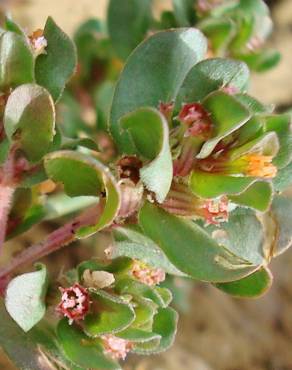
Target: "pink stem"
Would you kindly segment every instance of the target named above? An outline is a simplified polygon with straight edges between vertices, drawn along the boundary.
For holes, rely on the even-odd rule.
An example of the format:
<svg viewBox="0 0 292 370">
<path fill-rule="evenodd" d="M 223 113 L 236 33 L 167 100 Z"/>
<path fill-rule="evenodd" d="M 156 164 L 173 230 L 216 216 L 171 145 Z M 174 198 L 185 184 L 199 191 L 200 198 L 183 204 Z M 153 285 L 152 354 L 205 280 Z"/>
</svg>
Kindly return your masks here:
<svg viewBox="0 0 292 370">
<path fill-rule="evenodd" d="M 3 248 L 3 244 L 5 240 L 7 225 L 8 218 L 15 188 L 11 186 L 1 185 L 0 183 L 0 255 L 1 253 Z"/>
<path fill-rule="evenodd" d="M 51 233 L 45 240 L 30 247 L 31 248 L 26 249 L 19 254 L 10 262 L 8 266 L 0 270 L 0 280 L 3 280 L 15 270 L 29 263 L 32 263 L 41 258 L 58 250 L 67 245 L 76 239 L 76 231 L 81 227 L 95 224 L 102 213 L 103 205 L 99 203 L 99 204 L 85 211 L 79 216 L 74 219 L 70 222 Z"/>
</svg>

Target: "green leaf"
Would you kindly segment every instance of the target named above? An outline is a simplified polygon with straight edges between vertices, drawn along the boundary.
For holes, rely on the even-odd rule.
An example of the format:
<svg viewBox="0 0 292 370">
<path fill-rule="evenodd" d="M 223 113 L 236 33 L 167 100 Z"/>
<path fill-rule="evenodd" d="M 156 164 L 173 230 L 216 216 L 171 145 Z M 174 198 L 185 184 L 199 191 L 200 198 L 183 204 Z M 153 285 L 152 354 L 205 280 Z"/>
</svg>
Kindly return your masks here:
<svg viewBox="0 0 292 370">
<path fill-rule="evenodd" d="M 273 196 L 273 190 L 272 185 L 268 182 L 260 181 L 254 183 L 243 192 L 239 195 L 229 196 L 229 199 L 234 203 L 252 208 L 262 212 L 264 212 L 268 210 L 271 204 Z"/>
<path fill-rule="evenodd" d="M 247 261 L 234 255 L 223 246 L 218 244 L 200 227 L 194 223 L 177 217 L 168 213 L 161 209 L 147 202 L 140 211 L 139 217 L 139 221 L 146 235 L 155 241 L 164 252 L 170 261 L 180 270 L 195 279 L 217 282 L 231 281 L 245 276 L 255 269 Z"/>
<path fill-rule="evenodd" d="M 133 323 L 131 324 L 131 328 L 143 329 L 145 325 L 146 325 L 153 322 L 153 318 L 156 313 L 157 309 L 157 305 L 150 300 L 150 299 L 139 297 L 138 299 L 136 296 L 135 301 L 135 319 Z"/>
<path fill-rule="evenodd" d="M 37 271 L 18 276 L 10 282 L 7 288 L 5 300 L 5 305 L 8 312 L 17 324 L 26 332 L 28 331 L 42 319 L 46 310 L 44 300 L 47 288 L 47 271 L 45 266 L 40 263 L 37 267 Z"/>
<path fill-rule="evenodd" d="M 154 192 L 159 203 L 162 203 L 169 191 L 172 182 L 173 170 L 172 160 L 169 143 L 169 133 L 168 124 L 163 115 L 153 108 L 141 108 L 133 112 L 128 114 L 121 119 L 121 125 L 129 134 L 135 148 L 135 153 L 148 161 L 149 162 L 140 169 L 141 180 L 142 180 L 148 190 Z"/>
<path fill-rule="evenodd" d="M 143 298 L 144 298 L 148 299 L 152 301 L 157 305 L 161 307 L 165 307 L 165 303 L 159 292 L 154 289 L 153 287 L 146 285 L 142 283 L 137 280 L 135 280 L 128 278 L 123 278 L 117 282 L 115 288 L 119 294 L 129 294 L 138 299 Z"/>
<path fill-rule="evenodd" d="M 256 153 L 268 156 L 275 157 L 279 151 L 279 140 L 277 134 L 274 132 L 268 132 L 250 141 L 243 145 L 229 151 L 230 160 L 234 160 L 246 154 L 251 153 Z"/>
<path fill-rule="evenodd" d="M 111 255 L 111 258 L 115 258 L 120 256 L 124 256 L 140 260 L 154 268 L 160 268 L 167 273 L 180 276 L 185 275 L 177 269 L 174 265 L 172 265 L 163 252 L 153 241 L 141 233 L 126 227 L 118 227 L 113 230 L 113 234 L 115 241 Z"/>
<path fill-rule="evenodd" d="M 271 209 L 271 221 L 274 226 L 274 233 L 273 238 L 271 242 L 271 255 L 275 257 L 285 252 L 292 244 L 292 230 L 291 225 L 292 203 L 292 199 L 287 195 L 282 195 L 274 197 Z"/>
<path fill-rule="evenodd" d="M 142 42 L 150 26 L 152 18 L 151 10 L 152 0 L 129 0 L 125 2 L 121 2 L 120 0 L 110 0 L 108 10 L 108 21 L 107 19 L 109 33 L 113 46 L 118 56 L 122 59 L 126 59 L 139 43 Z"/>
<path fill-rule="evenodd" d="M 277 50 L 269 49 L 265 49 L 267 50 L 263 50 L 249 54 L 244 54 L 236 55 L 236 59 L 237 58 L 243 61 L 253 70 L 257 72 L 264 72 L 278 65 L 281 59 L 281 55 Z"/>
<path fill-rule="evenodd" d="M 273 180 L 273 184 L 276 191 L 281 192 L 283 191 L 291 186 L 292 186 L 292 163 L 289 164 L 289 165 L 279 170 L 276 177 Z"/>
<path fill-rule="evenodd" d="M 11 319 L 6 310 L 3 302 L 1 299 L 0 308 L 0 344 L 2 348 L 8 356 L 11 361 L 16 365 L 17 369 L 24 370 L 44 370 L 44 363 L 47 365 L 48 358 L 47 353 L 48 351 L 54 358 L 58 359 L 60 364 L 66 362 L 62 357 L 62 355 L 54 343 L 55 338 L 52 338 L 52 334 L 38 327 L 34 328 L 27 333 L 24 333 L 20 327 Z"/>
<path fill-rule="evenodd" d="M 269 269 L 264 266 L 257 271 L 250 275 L 240 280 L 232 282 L 220 284 L 216 284 L 215 286 L 222 291 L 231 295 L 235 297 L 246 298 L 257 298 L 261 296 L 267 292 L 272 285 L 273 277 Z"/>
<path fill-rule="evenodd" d="M 235 88 L 241 91 L 245 91 L 247 87 L 249 79 L 249 71 L 245 63 L 229 59 L 213 58 L 215 59 L 210 59 L 204 60 L 194 66 L 187 75 L 180 89 L 177 99 L 177 103 L 178 109 L 182 103 L 199 102 L 209 94 L 223 87 L 230 86 Z"/>
<path fill-rule="evenodd" d="M 204 20 L 198 24 L 198 28 L 205 34 L 211 44 L 211 48 L 215 53 L 220 55 L 224 55 L 228 46 L 236 34 L 236 25 L 231 19 L 226 17 L 227 18 L 218 18 L 220 19 L 212 18 L 208 18 Z"/>
<path fill-rule="evenodd" d="M 93 226 L 83 227 L 79 229 L 77 233 L 79 237 L 86 237 L 96 232 L 112 223 L 118 212 L 120 205 L 120 193 L 115 179 L 107 167 L 97 160 L 84 154 L 71 151 L 59 151 L 47 155 L 45 159 L 45 168 L 48 175 L 54 182 L 62 182 L 65 188 L 65 192 L 70 196 L 78 196 L 85 195 L 98 196 L 105 188 L 106 194 L 106 200 L 103 212 L 97 223 Z"/>
<path fill-rule="evenodd" d="M 93 300 L 93 304 L 92 312 L 85 317 L 84 324 L 84 330 L 88 336 L 95 337 L 105 334 L 111 334 L 119 332 L 128 328 L 135 318 L 135 313 L 131 305 L 130 305 L 125 301 L 116 296 L 111 295 L 101 290 L 95 290 L 91 289 L 91 297 Z"/>
<path fill-rule="evenodd" d="M 166 103 L 175 100 L 180 87 L 190 69 L 200 60 L 204 57 L 206 50 L 206 41 L 202 34 L 197 30 L 193 29 L 180 29 L 174 30 L 159 32 L 150 37 L 137 47 L 128 60 L 117 84 L 112 104 L 110 119 L 110 128 L 113 136 L 120 150 L 127 153 L 133 152 L 133 146 L 127 133 L 120 133 L 119 119 L 126 114 L 138 108 L 148 106 L 156 108 L 162 102 Z"/>
<path fill-rule="evenodd" d="M 271 114 L 274 109 L 273 105 L 265 105 L 261 103 L 261 102 L 247 94 L 242 94 L 244 93 L 240 94 L 236 94 L 236 99 L 240 102 L 247 107 L 247 109 L 254 114 L 262 113 L 266 113 Z M 252 120 L 254 118 L 253 116 Z"/>
<path fill-rule="evenodd" d="M 103 348 L 100 341 L 92 339 L 88 337 L 74 324 L 70 326 L 66 319 L 62 319 L 59 323 L 57 329 L 57 335 L 61 346 L 67 358 L 74 364 L 83 368 L 87 368 L 100 370 L 101 369 L 120 370 L 119 364 L 107 357 L 103 353 Z"/>
<path fill-rule="evenodd" d="M 129 328 L 116 334 L 116 336 L 130 341 L 134 343 L 142 343 L 157 339 L 160 339 L 161 337 L 160 335 L 155 333 L 133 328 Z"/>
<path fill-rule="evenodd" d="M 218 91 L 210 94 L 204 99 L 203 104 L 204 108 L 210 113 L 210 117 L 214 126 L 215 136 L 206 142 L 197 156 L 197 158 L 203 159 L 210 155 L 218 143 L 224 138 L 229 135 L 236 130 L 241 127 L 250 119 L 251 115 L 249 111 L 240 103 L 234 97 L 227 94 L 223 92 Z M 228 110 L 222 108 L 224 107 L 228 107 Z"/>
<path fill-rule="evenodd" d="M 56 182 L 62 182 L 64 185 L 65 191 L 70 197 L 79 196 L 98 196 L 103 189 L 103 181 L 102 176 L 106 169 L 101 163 L 94 159 L 81 153 L 70 151 L 59 151 L 47 155 L 45 159 L 45 169 L 49 178 Z"/>
<path fill-rule="evenodd" d="M 211 234 L 218 244 L 223 245 L 232 253 L 248 263 L 255 265 L 261 265 L 265 263 L 265 257 L 263 248 L 265 240 L 265 233 L 262 224 L 258 219 L 254 211 L 242 208 L 237 208 L 232 212 L 230 213 L 228 222 L 222 223 L 218 227 L 211 225 L 204 229 Z"/>
<path fill-rule="evenodd" d="M 178 315 L 176 311 L 169 307 L 167 308 L 160 308 L 154 318 L 153 327 L 153 331 L 161 336 L 161 339 L 159 345 L 153 353 L 159 353 L 165 351 L 172 346 L 175 338 L 177 327 Z"/>
<path fill-rule="evenodd" d="M 3 33 L 0 37 L 0 63 L 1 67 L 0 72 L 0 87 L 2 91 L 10 88 L 14 88 L 20 85 L 33 82 L 34 80 L 34 59 L 31 48 L 25 38 L 13 32 L 7 32 Z"/>
<path fill-rule="evenodd" d="M 43 87 L 32 84 L 27 84 L 19 87 L 14 90 L 9 97 L 5 108 L 4 117 L 4 125 L 6 133 L 10 141 L 19 141 L 22 148 L 29 160 L 34 161 L 39 161 L 47 152 L 53 140 L 55 123 L 55 113 L 53 100 L 47 91 Z"/>
<path fill-rule="evenodd" d="M 110 110 L 110 107 L 112 99 L 114 93 L 114 89 L 115 85 L 112 81 L 106 81 L 103 83 L 98 85 L 95 90 L 94 93 L 94 102 L 97 114 L 97 129 L 107 131 L 108 129 L 108 122 L 107 122 Z"/>
<path fill-rule="evenodd" d="M 37 83 L 46 88 L 51 94 L 54 100 L 57 101 L 60 97 L 64 89 L 67 82 L 71 77 L 75 71 L 77 63 L 76 51 L 73 43 L 69 37 L 59 28 L 50 16 L 47 20 L 44 31 L 44 37 L 46 38 L 48 45 L 46 48 L 46 54 L 42 54 L 37 58 L 35 70 Z"/>
<path fill-rule="evenodd" d="M 194 24 L 195 18 L 195 0 L 172 0 L 174 11 L 174 15 L 177 23 L 179 27 L 186 27 L 191 26 Z"/>
<path fill-rule="evenodd" d="M 255 179 L 250 177 L 240 177 L 221 175 L 198 171 L 192 171 L 189 182 L 190 187 L 194 194 L 200 197 L 207 198 L 215 198 L 221 195 L 227 194 L 231 194 L 233 195 L 242 193 L 245 190 L 253 183 L 255 182 Z"/>
<path fill-rule="evenodd" d="M 291 162 L 292 156 L 292 142 L 291 119 L 291 114 L 282 114 L 278 115 L 269 116 L 265 117 L 265 121 L 264 130 L 266 132 L 276 132 L 279 140 L 280 147 L 278 152 L 276 156 L 273 160 L 273 163 L 279 168 L 283 168 L 287 166 Z"/>
</svg>

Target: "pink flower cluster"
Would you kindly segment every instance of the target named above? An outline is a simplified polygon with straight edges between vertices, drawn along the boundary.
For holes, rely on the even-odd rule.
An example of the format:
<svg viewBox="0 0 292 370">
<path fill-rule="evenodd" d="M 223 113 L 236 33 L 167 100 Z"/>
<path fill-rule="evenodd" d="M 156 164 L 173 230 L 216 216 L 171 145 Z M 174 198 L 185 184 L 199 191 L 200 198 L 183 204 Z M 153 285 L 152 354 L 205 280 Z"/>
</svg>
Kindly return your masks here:
<svg viewBox="0 0 292 370">
<path fill-rule="evenodd" d="M 83 320 L 86 314 L 88 313 L 90 305 L 90 298 L 87 289 L 76 283 L 72 287 L 66 288 L 59 288 L 62 294 L 61 301 L 57 308 L 57 312 L 61 313 L 61 314 L 69 319 L 69 324 L 73 324 L 73 321 Z"/>
<path fill-rule="evenodd" d="M 219 224 L 220 222 L 224 222 L 228 221 L 228 198 L 226 197 L 222 197 L 218 199 L 214 199 L 206 200 L 203 207 L 204 217 L 208 224 Z"/>
<path fill-rule="evenodd" d="M 208 112 L 204 109 L 202 105 L 198 103 L 191 103 L 189 104 L 185 104 L 179 114 L 178 118 L 180 121 L 188 126 L 185 136 L 201 137 L 204 139 L 209 139 L 212 129 L 212 124 L 209 117 Z"/>
<path fill-rule="evenodd" d="M 135 278 L 141 282 L 149 286 L 153 286 L 158 284 L 164 281 L 165 279 L 165 273 L 162 269 L 156 268 L 158 269 L 153 269 L 149 267 L 145 264 L 139 261 L 135 261 L 132 267 L 132 273 Z"/>
<path fill-rule="evenodd" d="M 133 344 L 125 339 L 119 338 L 113 335 L 109 334 L 105 335 L 102 335 L 101 338 L 103 342 L 104 348 L 104 352 L 109 355 L 114 359 L 118 360 L 120 359 L 125 360 L 126 357 L 129 351 L 133 348 Z"/>
</svg>

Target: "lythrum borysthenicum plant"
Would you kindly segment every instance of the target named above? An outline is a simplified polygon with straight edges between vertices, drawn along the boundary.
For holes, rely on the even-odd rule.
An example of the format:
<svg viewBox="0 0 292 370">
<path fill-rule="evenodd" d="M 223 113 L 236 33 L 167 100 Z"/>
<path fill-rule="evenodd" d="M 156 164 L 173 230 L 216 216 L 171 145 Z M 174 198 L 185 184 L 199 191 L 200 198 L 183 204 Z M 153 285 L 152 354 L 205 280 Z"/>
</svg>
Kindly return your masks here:
<svg viewBox="0 0 292 370">
<path fill-rule="evenodd" d="M 282 253 L 290 246 L 292 201 L 283 191 L 291 184 L 291 115 L 274 113 L 272 107 L 264 105 L 248 94 L 249 70 L 245 63 L 236 59 L 209 58 L 208 41 L 200 30 L 188 27 L 162 30 L 164 23 L 154 24 L 148 37 L 143 41 L 145 27 L 127 34 L 139 35 L 137 48 L 135 39 L 129 49 L 126 41 L 119 44 L 126 49 L 124 63 L 117 59 L 113 38 L 94 38 L 90 22 L 76 35 L 79 57 L 78 67 L 74 44 L 50 17 L 44 27 L 28 36 L 11 18 L 3 14 L 0 32 L 1 135 L 0 140 L 0 245 L 2 254 L 5 240 L 14 238 L 41 221 L 65 216 L 68 220 L 39 243 L 27 248 L 3 264 L 0 270 L 1 286 L 1 345 L 19 369 L 118 369 L 128 353 L 155 354 L 168 349 L 174 341 L 178 316 L 171 306 L 172 296 L 166 276 L 175 276 L 207 282 L 235 297 L 257 297 L 265 293 L 272 284 L 272 276 L 268 266 L 272 258 Z M 244 2 L 197 1 L 190 14 L 209 38 L 213 52 L 222 51 L 211 37 L 222 34 L 206 32 L 206 26 L 224 28 L 221 23 L 228 19 L 234 28 L 227 55 L 251 61 L 239 46 L 239 41 L 248 41 L 257 19 L 268 15 L 262 1 L 248 2 L 250 12 L 245 20 L 241 11 Z M 79 239 L 93 243 L 96 234 L 102 232 L 109 241 L 99 257 L 94 255 L 53 279 L 41 258 Z M 94 87 L 97 83 L 102 80 L 104 104 L 97 105 L 98 128 L 86 124 L 90 110 L 84 108 L 85 120 L 78 120 L 79 107 L 91 107 Z M 183 2 L 175 1 L 176 13 L 164 14 L 164 19 L 178 19 Z M 69 91 L 61 98 L 66 84 L 74 74 Z M 96 78 L 91 86 L 89 77 L 93 71 Z M 72 96 L 78 97 L 82 104 L 76 105 Z M 118 5 L 111 1 L 109 13 Z M 30 272 L 19 272 L 25 266 Z"/>
</svg>

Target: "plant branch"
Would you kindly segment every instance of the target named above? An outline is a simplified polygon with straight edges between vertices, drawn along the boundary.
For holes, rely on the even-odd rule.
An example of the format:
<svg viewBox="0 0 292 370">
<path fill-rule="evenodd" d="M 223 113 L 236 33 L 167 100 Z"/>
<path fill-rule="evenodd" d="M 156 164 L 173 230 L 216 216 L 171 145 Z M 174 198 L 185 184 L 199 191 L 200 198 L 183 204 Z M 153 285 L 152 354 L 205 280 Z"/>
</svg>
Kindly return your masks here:
<svg viewBox="0 0 292 370">
<path fill-rule="evenodd" d="M 13 259 L 10 262 L 7 267 L 0 269 L 0 280 L 3 280 L 15 270 L 29 263 L 32 263 L 43 257 L 48 255 L 58 250 L 72 242 L 76 239 L 75 233 L 80 227 L 93 225 L 101 215 L 103 210 L 103 205 L 99 202 L 98 205 L 86 210 L 82 214 L 63 226 L 54 231 L 43 241 L 34 245 L 23 251 Z"/>
<path fill-rule="evenodd" d="M 0 184 L 0 256 L 3 249 L 3 245 L 5 240 L 7 225 L 8 217 L 10 210 L 14 192 L 16 188 L 9 186 L 7 186 Z"/>
<path fill-rule="evenodd" d="M 0 170 L 0 256 L 3 249 L 3 245 L 5 241 L 6 232 L 7 228 L 7 223 L 10 210 L 12 202 L 14 192 L 16 187 L 15 182 L 15 155 L 17 148 L 15 144 L 10 150 L 7 159 Z"/>
</svg>

